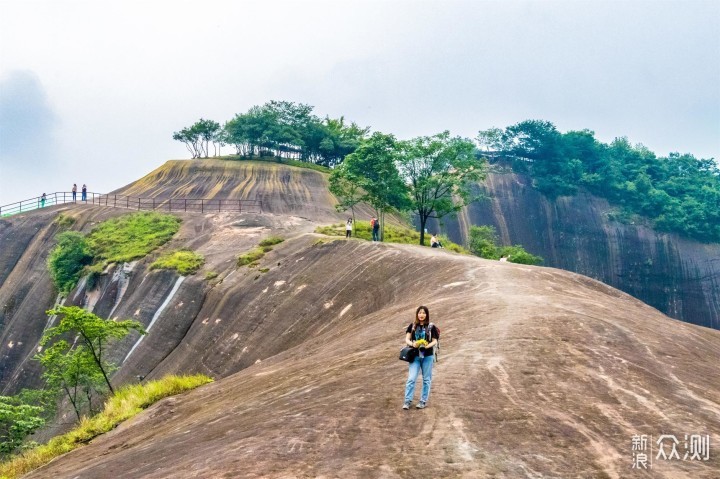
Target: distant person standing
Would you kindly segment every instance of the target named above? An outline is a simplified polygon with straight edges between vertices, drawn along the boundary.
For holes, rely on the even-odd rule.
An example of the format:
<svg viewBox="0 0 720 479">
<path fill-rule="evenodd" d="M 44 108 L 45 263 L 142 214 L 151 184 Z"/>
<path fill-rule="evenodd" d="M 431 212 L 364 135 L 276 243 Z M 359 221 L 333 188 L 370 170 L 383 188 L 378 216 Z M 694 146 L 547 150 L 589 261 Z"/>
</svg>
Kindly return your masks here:
<svg viewBox="0 0 720 479">
<path fill-rule="evenodd" d="M 347 222 L 346 223 L 346 238 L 350 238 L 352 233 L 352 226 L 353 228 L 352 222 L 352 218 L 348 218 Z"/>
<path fill-rule="evenodd" d="M 420 399 L 415 408 L 420 409 L 425 408 L 428 401 L 431 387 L 433 363 L 436 358 L 434 348 L 438 344 L 439 336 L 439 330 L 430 320 L 429 309 L 425 306 L 419 306 L 416 311 L 415 320 L 406 328 L 405 344 L 417 350 L 418 354 L 409 365 L 408 378 L 406 382 L 403 409 L 408 410 L 413 399 L 416 380 L 420 372 L 422 372 L 422 387 Z"/>
<path fill-rule="evenodd" d="M 45 207 L 46 199 L 46 193 L 42 193 L 42 195 L 40 199 L 40 207 L 43 208 Z"/>
<path fill-rule="evenodd" d="M 87 188 L 85 184 L 83 184 L 82 189 L 82 195 L 81 199 L 86 202 L 87 200 Z"/>
<path fill-rule="evenodd" d="M 372 241 L 380 241 L 380 237 L 379 232 L 380 226 L 379 221 L 374 216 L 371 221 L 372 233 Z"/>
<path fill-rule="evenodd" d="M 73 184 L 72 191 L 72 201 L 75 202 L 76 200 L 77 189 L 77 185 L 75 184 Z"/>
<path fill-rule="evenodd" d="M 505 255 L 504 255 L 498 260 L 501 262 L 506 262 L 508 261 L 508 257 Z"/>
</svg>

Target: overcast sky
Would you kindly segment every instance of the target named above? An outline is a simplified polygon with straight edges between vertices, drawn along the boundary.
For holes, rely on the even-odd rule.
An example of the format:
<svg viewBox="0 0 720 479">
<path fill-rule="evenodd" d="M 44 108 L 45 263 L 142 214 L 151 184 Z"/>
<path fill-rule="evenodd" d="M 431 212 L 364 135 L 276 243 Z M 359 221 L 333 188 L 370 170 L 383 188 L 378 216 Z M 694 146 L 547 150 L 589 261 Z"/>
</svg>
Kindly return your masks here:
<svg viewBox="0 0 720 479">
<path fill-rule="evenodd" d="M 0 205 L 54 191 L 68 191 L 73 183 L 87 183 L 90 191 L 106 192 L 133 181 L 170 159 L 189 157 L 183 145 L 172 140 L 172 133 L 204 117 L 224 123 L 236 114 L 273 99 L 309 103 L 319 116 L 339 116 L 405 138 L 450 130 L 453 134 L 474 137 L 480 129 L 508 126 L 526 119 L 550 120 L 562 131 L 588 128 L 603 142 L 623 135 L 663 156 L 675 151 L 720 159 L 720 0 L 642 1 L 324 1 L 134 1 L 0 0 Z"/>
</svg>

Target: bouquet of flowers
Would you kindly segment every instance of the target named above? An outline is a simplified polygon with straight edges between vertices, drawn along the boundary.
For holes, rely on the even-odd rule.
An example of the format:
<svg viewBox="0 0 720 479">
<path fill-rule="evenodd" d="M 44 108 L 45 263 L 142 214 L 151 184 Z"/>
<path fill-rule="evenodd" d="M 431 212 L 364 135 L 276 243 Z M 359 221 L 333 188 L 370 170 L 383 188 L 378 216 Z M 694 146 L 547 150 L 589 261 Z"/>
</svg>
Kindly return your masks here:
<svg viewBox="0 0 720 479">
<path fill-rule="evenodd" d="M 420 339 L 415 342 L 416 346 L 419 350 L 419 356 L 421 359 L 424 358 L 425 349 L 428 343 L 425 339 Z"/>
</svg>

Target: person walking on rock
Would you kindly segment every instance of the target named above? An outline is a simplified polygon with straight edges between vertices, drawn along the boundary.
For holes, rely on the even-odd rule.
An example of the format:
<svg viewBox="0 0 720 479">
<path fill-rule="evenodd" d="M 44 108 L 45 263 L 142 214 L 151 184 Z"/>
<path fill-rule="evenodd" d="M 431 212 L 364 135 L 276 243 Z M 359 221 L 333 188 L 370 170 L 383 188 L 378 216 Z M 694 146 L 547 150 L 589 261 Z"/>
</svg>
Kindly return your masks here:
<svg viewBox="0 0 720 479">
<path fill-rule="evenodd" d="M 74 203 L 76 201 L 77 185 L 75 184 L 73 184 L 72 191 L 72 199 Z"/>
<path fill-rule="evenodd" d="M 86 202 L 87 200 L 87 188 L 85 184 L 83 184 L 81 192 L 81 200 Z"/>
<path fill-rule="evenodd" d="M 380 226 L 378 221 L 377 218 L 373 217 L 370 222 L 372 229 L 372 241 L 379 241 L 379 230 Z"/>
<path fill-rule="evenodd" d="M 346 229 L 346 238 L 350 238 L 352 233 L 353 224 L 352 223 L 352 218 L 348 218 L 345 229 Z"/>
<path fill-rule="evenodd" d="M 439 330 L 430 320 L 429 309 L 425 306 L 419 306 L 416 311 L 415 321 L 407 326 L 405 341 L 407 345 L 418 349 L 418 354 L 409 365 L 409 371 L 405 389 L 403 409 L 409 409 L 414 396 L 415 385 L 418 375 L 422 370 L 422 389 L 419 401 L 415 407 L 421 409 L 425 408 L 428 401 L 431 387 L 434 358 L 434 347 L 438 344 Z"/>
</svg>

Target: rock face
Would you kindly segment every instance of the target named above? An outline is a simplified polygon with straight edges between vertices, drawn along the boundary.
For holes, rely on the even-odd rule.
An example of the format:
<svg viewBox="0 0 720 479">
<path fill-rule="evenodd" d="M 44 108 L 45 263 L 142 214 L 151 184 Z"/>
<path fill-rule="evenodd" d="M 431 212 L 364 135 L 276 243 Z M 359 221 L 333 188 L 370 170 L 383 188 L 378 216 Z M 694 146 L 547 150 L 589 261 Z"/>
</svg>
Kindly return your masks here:
<svg viewBox="0 0 720 479">
<path fill-rule="evenodd" d="M 202 160 L 177 160 L 169 161 L 141 179 L 112 193 L 138 197 L 151 197 L 160 199 L 175 198 L 197 198 L 246 199 L 260 201 L 264 213 L 291 215 L 327 221 L 329 217 L 338 220 L 344 217 L 335 211 L 334 206 L 337 202 L 328 189 L 327 175 L 314 170 L 292 167 L 270 162 L 216 160 L 212 159 Z"/>
<path fill-rule="evenodd" d="M 184 309 L 188 297 L 179 292 L 152 330 L 123 367 L 119 375 L 146 373 L 152 378 L 168 372 L 206 372 L 223 379 L 184 395 L 164 400 L 112 432 L 38 470 L 26 477 L 83 478 L 110 477 L 416 477 L 419 470 L 426 477 L 684 477 L 713 478 L 720 468 L 720 456 L 711 453 L 709 461 L 655 461 L 649 474 L 632 471 L 632 435 L 645 434 L 657 440 L 661 434 L 710 434 L 713 446 L 720 438 L 720 372 L 711 358 L 720 357 L 720 332 L 672 320 L 630 296 L 586 277 L 554 269 L 505 264 L 412 246 L 337 240 L 328 244 L 315 244 L 316 235 L 304 235 L 283 244 L 259 265 L 272 268 L 265 274 L 238 272 L 208 293 L 197 314 Z M 443 330 L 439 363 L 435 364 L 429 407 L 424 411 L 400 409 L 408 365 L 397 360 L 405 330 L 418 304 L 429 305 L 432 320 Z"/>
<path fill-rule="evenodd" d="M 457 219 L 444 219 L 444 228 L 452 241 L 465 243 L 470 225 L 495 225 L 503 244 L 521 244 L 527 250 L 544 258 L 546 265 L 576 272 L 599 280 L 624 291 L 658 309 L 673 318 L 720 330 L 720 244 L 705 244 L 685 239 L 673 234 L 662 234 L 640 225 L 631 225 L 610 221 L 607 216 L 610 206 L 606 201 L 586 194 L 550 200 L 532 188 L 528 178 L 512 174 L 490 174 L 481 189 L 490 200 L 471 204 L 460 213 Z M 430 232 L 438 226 L 430 225 Z"/>
<path fill-rule="evenodd" d="M 159 403 L 117 429 L 31 473 L 28 477 L 79 478 L 116 477 L 529 477 L 717 477 L 720 457 L 711 451 L 709 461 L 655 461 L 651 474 L 632 471 L 632 435 L 675 434 L 682 443 L 685 434 L 711 435 L 711 448 L 720 442 L 720 374 L 713 359 L 720 357 L 720 331 L 675 321 L 626 294 L 584 276 L 560 270 L 500 263 L 423 247 L 332 239 L 312 233 L 316 225 L 341 219 L 330 205 L 302 201 L 272 191 L 279 182 L 246 180 L 261 194 L 271 199 L 261 214 L 183 214 L 181 230 L 170 243 L 144 260 L 110 267 L 90 291 L 82 281 L 64 303 L 82 305 L 105 317 L 140 320 L 150 331 L 145 337 L 128 336 L 109 353 L 120 366 L 112 381 L 118 385 L 175 373 L 208 373 L 217 382 Z M 71 228 L 87 233 L 95 223 L 128 211 L 87 205 L 49 208 L 0 221 L 0 395 L 38 384 L 40 371 L 32 358 L 43 330 L 53 321 L 43 313 L 57 301 L 44 264 L 59 227 L 54 220 L 59 213 L 76 218 Z M 405 329 L 419 304 L 426 304 L 443 335 L 428 410 L 400 410 L 408 365 L 397 360 Z M 163 251 L 186 247 L 204 255 L 207 263 L 198 274 L 184 278 L 171 271 L 149 271 L 149 264 Z M 270 235 L 287 238 L 253 268 L 236 266 L 236 258 Z M 234 164 L 229 172 L 223 167 L 200 174 L 199 185 L 225 184 L 259 166 Z M 152 174 L 165 174 L 158 190 L 193 186 L 192 178 L 170 172 L 190 166 L 171 163 Z M 322 175 L 304 196 L 315 202 L 323 196 Z M 274 164 L 264 178 L 283 176 L 282 168 Z M 126 188 L 143 195 L 145 178 Z M 204 279 L 209 271 L 219 274 L 214 282 Z"/>
</svg>

